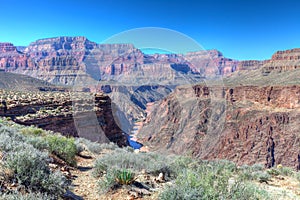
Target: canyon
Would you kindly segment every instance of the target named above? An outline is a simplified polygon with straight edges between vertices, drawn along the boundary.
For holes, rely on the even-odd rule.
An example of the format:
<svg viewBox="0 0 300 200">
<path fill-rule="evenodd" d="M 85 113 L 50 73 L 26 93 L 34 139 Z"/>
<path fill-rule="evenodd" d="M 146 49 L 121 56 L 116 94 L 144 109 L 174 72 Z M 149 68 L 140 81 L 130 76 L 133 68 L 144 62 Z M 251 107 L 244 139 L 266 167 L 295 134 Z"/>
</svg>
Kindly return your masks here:
<svg viewBox="0 0 300 200">
<path fill-rule="evenodd" d="M 226 159 L 234 161 L 240 165 L 260 163 L 269 168 L 280 164 L 300 170 L 300 139 L 299 135 L 300 95 L 300 49 L 278 51 L 268 60 L 252 60 L 240 61 L 226 57 L 218 50 L 205 50 L 183 54 L 161 54 L 147 55 L 130 44 L 97 44 L 84 37 L 59 37 L 38 40 L 23 48 L 17 47 L 10 43 L 0 43 L 0 69 L 2 74 L 14 73 L 31 76 L 47 83 L 47 87 L 40 86 L 38 90 L 55 90 L 48 94 L 58 94 L 62 87 L 73 95 L 63 98 L 54 104 L 46 101 L 51 96 L 43 97 L 46 103 L 27 105 L 18 100 L 6 108 L 2 105 L 1 116 L 11 116 L 19 123 L 27 125 L 36 125 L 42 128 L 61 132 L 66 135 L 79 136 L 78 131 L 85 135 L 91 132 L 104 132 L 105 137 L 96 139 L 91 136 L 91 140 L 113 141 L 122 146 L 128 145 L 126 134 L 130 134 L 137 119 L 143 123 L 136 136 L 139 141 L 153 151 L 192 155 L 202 159 Z M 40 114 L 45 108 L 51 108 L 47 117 L 35 117 L 36 113 Z M 147 115 L 146 108 L 151 103 L 151 111 Z M 70 112 L 71 108 L 80 109 L 78 113 L 74 111 Z M 8 87 L 4 80 L 3 87 Z"/>
</svg>

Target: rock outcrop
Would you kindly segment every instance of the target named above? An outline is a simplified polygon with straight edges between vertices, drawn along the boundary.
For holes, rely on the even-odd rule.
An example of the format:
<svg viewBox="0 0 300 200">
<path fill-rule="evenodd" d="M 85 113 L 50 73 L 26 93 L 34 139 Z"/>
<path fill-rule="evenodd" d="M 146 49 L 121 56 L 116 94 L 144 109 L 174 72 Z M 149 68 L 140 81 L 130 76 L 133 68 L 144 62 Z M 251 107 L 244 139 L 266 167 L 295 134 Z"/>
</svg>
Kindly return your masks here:
<svg viewBox="0 0 300 200">
<path fill-rule="evenodd" d="M 207 51 L 203 51 L 187 53 L 184 57 L 188 60 L 190 64 L 192 69 L 200 73 L 202 77 L 208 76 L 223 75 L 229 74 L 235 71 L 239 62 L 239 61 L 227 58 L 224 57 L 222 53 L 216 50 L 209 50 Z"/>
<path fill-rule="evenodd" d="M 17 52 L 17 50 L 15 46 L 11 43 L 0 43 L 0 53 L 15 52 Z"/>
<path fill-rule="evenodd" d="M 34 125 L 46 130 L 50 130 L 61 133 L 66 136 L 83 137 L 95 141 L 104 142 L 111 141 L 116 143 L 120 146 L 127 146 L 128 144 L 127 137 L 115 122 L 111 105 L 111 101 L 108 96 L 101 94 L 81 93 L 59 92 L 33 92 L 35 93 L 25 92 L 0 90 L 1 103 L 0 110 L 0 116 L 9 117 L 14 121 L 20 124 L 27 125 Z M 90 98 L 82 98 L 87 95 Z"/>
<path fill-rule="evenodd" d="M 257 61 L 259 60 L 240 61 L 237 67 L 237 71 L 248 70 L 254 70 L 261 69 L 264 74 L 267 74 L 273 71 L 279 72 L 292 70 L 299 69 L 300 67 L 300 49 L 296 47 L 296 49 L 287 50 L 283 51 L 279 51 L 275 52 L 269 60 Z"/>
</svg>

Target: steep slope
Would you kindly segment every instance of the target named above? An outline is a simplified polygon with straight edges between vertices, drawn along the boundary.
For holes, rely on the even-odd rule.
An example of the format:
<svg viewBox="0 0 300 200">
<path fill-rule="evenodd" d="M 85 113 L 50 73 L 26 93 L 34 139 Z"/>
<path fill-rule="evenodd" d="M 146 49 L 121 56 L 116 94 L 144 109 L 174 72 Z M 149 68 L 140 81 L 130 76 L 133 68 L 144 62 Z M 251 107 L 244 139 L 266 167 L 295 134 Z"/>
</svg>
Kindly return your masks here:
<svg viewBox="0 0 300 200">
<path fill-rule="evenodd" d="M 300 169 L 300 129 L 299 125 L 300 109 L 300 85 L 245 86 L 241 85 L 215 86 L 196 85 L 176 88 L 175 92 L 156 105 L 147 119 L 138 137 L 146 145 L 153 149 L 173 153 L 184 153 L 191 154 L 203 159 L 229 159 L 241 165 L 246 164 L 263 163 L 266 167 L 270 167 L 280 164 Z M 281 76 L 286 75 L 282 72 Z"/>
<path fill-rule="evenodd" d="M 67 90 L 67 88 L 65 87 L 60 87 L 41 80 L 24 75 L 0 71 L 0 89 L 14 90 L 21 91 L 52 91 Z"/>
</svg>

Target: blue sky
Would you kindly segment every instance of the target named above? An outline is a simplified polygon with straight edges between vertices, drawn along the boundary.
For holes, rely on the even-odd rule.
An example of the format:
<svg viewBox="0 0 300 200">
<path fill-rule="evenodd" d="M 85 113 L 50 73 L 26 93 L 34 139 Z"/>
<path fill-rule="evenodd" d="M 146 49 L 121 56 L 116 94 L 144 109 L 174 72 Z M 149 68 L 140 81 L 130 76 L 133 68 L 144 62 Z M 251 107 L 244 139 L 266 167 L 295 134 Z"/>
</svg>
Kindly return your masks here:
<svg viewBox="0 0 300 200">
<path fill-rule="evenodd" d="M 194 39 L 206 49 L 218 49 L 227 57 L 238 59 L 269 59 L 274 51 L 300 47 L 300 1 L 292 0 L 279 1 L 275 0 L 183 0 L 152 0 L 148 1 L 144 0 L 53 0 L 28 0 L 24 1 L 12 0 L 0 0 L 1 14 L 0 42 L 11 42 L 17 45 L 27 45 L 36 39 L 60 36 L 85 36 L 89 39 L 99 43 L 113 35 L 130 29 L 144 27 L 161 27 L 176 30 Z"/>
</svg>

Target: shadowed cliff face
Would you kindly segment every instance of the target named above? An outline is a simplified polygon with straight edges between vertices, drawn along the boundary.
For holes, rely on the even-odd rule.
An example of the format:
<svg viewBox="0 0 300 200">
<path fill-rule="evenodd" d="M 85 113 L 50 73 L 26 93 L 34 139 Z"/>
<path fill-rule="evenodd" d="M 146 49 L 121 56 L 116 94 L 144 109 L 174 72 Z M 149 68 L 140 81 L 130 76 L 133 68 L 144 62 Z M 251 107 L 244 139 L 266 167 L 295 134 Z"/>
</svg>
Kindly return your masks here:
<svg viewBox="0 0 300 200">
<path fill-rule="evenodd" d="M 300 130 L 299 126 L 300 122 L 300 86 L 269 86 L 265 87 L 253 86 L 225 87 L 218 86 L 212 87 L 198 85 L 191 87 L 179 87 L 169 96 L 155 106 L 151 113 L 147 118 L 144 126 L 140 132 L 139 136 L 144 143 L 156 150 L 180 154 L 183 153 L 191 154 L 202 159 L 228 159 L 236 162 L 241 165 L 248 164 L 261 163 L 268 167 L 270 167 L 280 164 L 293 167 L 299 169 L 300 165 L 299 157 L 300 153 Z"/>
</svg>

